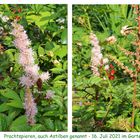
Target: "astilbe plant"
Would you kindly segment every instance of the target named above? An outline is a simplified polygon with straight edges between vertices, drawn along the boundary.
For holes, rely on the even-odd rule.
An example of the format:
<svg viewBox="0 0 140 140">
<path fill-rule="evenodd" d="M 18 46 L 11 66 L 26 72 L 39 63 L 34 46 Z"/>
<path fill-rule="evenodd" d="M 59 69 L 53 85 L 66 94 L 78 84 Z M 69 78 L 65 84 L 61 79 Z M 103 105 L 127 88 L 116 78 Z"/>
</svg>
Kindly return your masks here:
<svg viewBox="0 0 140 140">
<path fill-rule="evenodd" d="M 17 21 L 14 21 L 12 24 L 13 27 L 12 34 L 15 37 L 14 42 L 15 47 L 19 50 L 19 59 L 18 63 L 22 66 L 23 69 L 25 74 L 21 77 L 19 78 L 20 80 L 20 84 L 25 87 L 25 96 L 24 107 L 26 112 L 27 120 L 30 125 L 33 125 L 35 122 L 35 116 L 37 112 L 37 108 L 36 105 L 35 100 L 31 91 L 31 87 L 32 89 L 36 83 L 38 87 L 38 90 L 40 90 L 42 85 L 42 82 L 47 81 L 50 77 L 50 76 L 49 72 L 44 72 L 40 73 L 40 69 L 38 65 L 36 63 L 35 65 L 34 56 L 34 52 L 32 48 L 30 47 L 31 45 L 31 41 L 29 40 L 25 30 L 24 30 L 23 26 L 17 23 Z"/>
<path fill-rule="evenodd" d="M 75 22 L 74 25 L 75 27 L 73 35 L 74 37 L 74 62 L 75 66 L 73 72 L 77 78 L 74 77 L 74 93 L 78 93 L 74 95 L 74 121 L 75 125 L 73 128 L 77 131 L 88 131 L 88 127 L 92 131 L 139 131 L 139 110 L 140 106 L 138 84 L 139 86 L 140 56 L 140 21 L 140 17 L 139 6 L 135 5 L 134 9 L 129 5 L 106 5 L 111 8 L 109 11 L 98 6 L 81 6 L 80 9 L 78 7 L 74 7 L 75 16 L 74 18 Z M 88 37 L 90 31 L 90 43 L 92 48 L 90 56 L 89 43 Z M 79 20 L 77 25 L 77 17 L 79 17 L 79 11 L 83 13 Z M 103 63 L 104 57 L 107 57 L 109 62 L 105 64 Z M 90 121 L 87 126 L 83 120 Z M 76 100 L 79 104 L 79 110 L 75 107 L 77 107 Z M 132 14 L 135 9 L 136 14 Z M 89 55 L 91 60 L 89 65 Z M 81 78 L 85 80 L 81 83 Z M 135 20 L 136 15 L 137 17 L 137 22 Z M 78 66 L 77 62 L 81 62 Z M 91 13 L 95 10 L 94 14 Z M 102 11 L 103 12 L 102 17 L 101 15 Z M 138 21 L 138 27 L 136 26 Z M 97 28 L 99 24 L 101 26 Z M 101 11 L 98 9 L 103 9 Z M 108 35 L 110 37 L 105 37 Z M 89 70 L 89 66 L 90 66 L 90 72 Z M 83 125 L 85 126 L 83 130 Z M 75 74 L 76 69 L 77 73 Z M 82 37 L 80 36 L 82 33 Z M 79 40 L 79 36 L 81 37 Z M 78 116 L 77 114 L 81 114 Z"/>
<path fill-rule="evenodd" d="M 112 87 L 109 81 L 110 77 L 109 77 L 107 72 L 108 72 L 110 68 L 108 64 L 109 62 L 108 58 L 104 58 L 104 57 L 101 51 L 102 48 L 101 47 L 99 44 L 99 41 L 95 34 L 91 33 L 89 38 L 90 38 L 91 45 L 94 47 L 92 47 L 91 56 L 91 69 L 93 73 L 93 75 L 101 78 L 104 80 L 107 80 L 109 84 L 110 89 L 112 89 Z M 110 93 L 110 99 L 109 103 L 107 107 L 107 110 L 105 115 L 101 121 L 97 121 L 96 124 L 97 125 L 102 125 L 108 114 L 111 106 L 112 104 L 112 96 Z M 113 43 L 116 41 L 116 38 L 113 36 L 110 37 L 106 39 L 107 42 L 112 44 Z M 96 97 L 100 96 L 98 95 L 98 90 L 96 90 Z M 96 98 L 96 102 L 98 99 L 99 98 Z"/>
</svg>

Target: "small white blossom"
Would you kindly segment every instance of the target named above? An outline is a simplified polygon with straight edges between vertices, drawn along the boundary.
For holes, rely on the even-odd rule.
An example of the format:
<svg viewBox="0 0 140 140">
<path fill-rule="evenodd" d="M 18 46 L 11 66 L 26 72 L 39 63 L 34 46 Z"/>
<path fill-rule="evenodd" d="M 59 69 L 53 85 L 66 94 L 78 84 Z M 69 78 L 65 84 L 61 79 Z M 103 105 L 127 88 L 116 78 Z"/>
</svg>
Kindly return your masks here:
<svg viewBox="0 0 140 140">
<path fill-rule="evenodd" d="M 105 65 L 104 69 L 107 70 L 109 70 L 109 65 Z"/>
<path fill-rule="evenodd" d="M 0 16 L 3 22 L 7 22 L 9 19 L 9 17 L 5 16 Z"/>
<path fill-rule="evenodd" d="M 108 58 L 104 58 L 103 60 L 103 64 L 109 63 L 107 62 L 109 61 Z"/>
<path fill-rule="evenodd" d="M 65 20 L 64 18 L 60 18 L 55 21 L 58 22 L 60 24 L 64 24 Z"/>
</svg>

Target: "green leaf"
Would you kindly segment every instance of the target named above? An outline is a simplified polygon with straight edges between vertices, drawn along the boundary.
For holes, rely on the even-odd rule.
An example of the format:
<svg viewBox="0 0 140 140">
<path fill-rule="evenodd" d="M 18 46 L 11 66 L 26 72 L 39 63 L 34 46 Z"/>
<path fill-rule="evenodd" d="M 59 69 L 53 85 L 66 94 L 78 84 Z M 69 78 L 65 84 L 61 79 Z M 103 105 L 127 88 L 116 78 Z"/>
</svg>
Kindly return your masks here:
<svg viewBox="0 0 140 140">
<path fill-rule="evenodd" d="M 8 55 L 10 61 L 14 61 L 14 57 L 13 52 L 15 52 L 15 49 L 9 49 L 4 52 Z"/>
<path fill-rule="evenodd" d="M 59 120 L 55 120 L 55 130 L 58 131 L 62 130 L 62 122 Z"/>
<path fill-rule="evenodd" d="M 20 97 L 22 101 L 23 103 L 24 101 L 24 97 L 25 95 L 24 90 L 21 90 L 20 93 Z"/>
<path fill-rule="evenodd" d="M 67 54 L 67 47 L 65 46 L 63 46 L 59 48 L 58 51 L 55 52 L 55 54 L 61 58 L 65 57 Z"/>
<path fill-rule="evenodd" d="M 92 76 L 87 82 L 88 84 L 92 84 L 93 86 L 93 84 L 98 85 L 100 81 L 101 83 L 102 79 L 100 77 Z"/>
<path fill-rule="evenodd" d="M 7 36 L 3 39 L 4 45 L 8 46 L 12 46 L 12 38 L 9 36 Z"/>
<path fill-rule="evenodd" d="M 7 127 L 7 116 L 4 114 L 0 113 L 0 131 L 6 131 Z"/>
<path fill-rule="evenodd" d="M 50 50 L 54 48 L 55 46 L 54 47 L 53 42 L 46 42 L 45 48 L 46 50 Z"/>
<path fill-rule="evenodd" d="M 65 74 L 61 75 L 56 76 L 56 78 L 52 81 L 57 81 L 67 78 Z"/>
<path fill-rule="evenodd" d="M 53 121 L 49 118 L 47 119 L 45 119 L 45 124 L 47 128 L 48 129 L 54 131 L 54 125 Z"/>
<path fill-rule="evenodd" d="M 98 110 L 100 111 L 97 111 L 97 118 L 102 118 L 106 115 L 106 111 L 102 110 Z"/>
<path fill-rule="evenodd" d="M 59 74 L 65 71 L 61 68 L 51 68 L 53 69 L 49 69 L 53 72 L 51 73 Z"/>
<path fill-rule="evenodd" d="M 67 70 L 67 62 L 66 60 L 63 64 L 63 69 L 66 70 Z"/>
<path fill-rule="evenodd" d="M 7 98 L 13 99 L 19 101 L 21 101 L 17 93 L 14 91 L 10 89 L 6 89 L 4 90 L 0 90 L 0 94 Z"/>
<path fill-rule="evenodd" d="M 6 103 L 4 103 L 0 105 L 0 112 L 4 112 L 8 110 L 9 109 L 9 105 L 8 107 Z"/>
<path fill-rule="evenodd" d="M 65 86 L 66 84 L 66 82 L 64 81 L 54 81 L 53 84 L 55 87 L 60 86 Z"/>
<path fill-rule="evenodd" d="M 39 15 L 32 14 L 32 12 L 27 14 L 29 15 L 26 16 L 27 21 L 29 22 L 33 22 L 34 21 L 36 25 L 37 25 L 41 28 L 42 32 L 46 27 L 48 23 L 48 20 L 45 18 L 51 15 L 51 13 L 47 11 L 41 11 L 39 14 Z"/>
<path fill-rule="evenodd" d="M 20 111 L 14 110 L 16 111 L 11 110 L 11 113 L 10 111 L 7 117 L 7 123 L 9 127 L 13 121 L 20 113 Z"/>
<path fill-rule="evenodd" d="M 44 56 L 45 53 L 44 48 L 40 47 L 39 46 L 38 51 L 39 56 Z"/>
<path fill-rule="evenodd" d="M 6 105 L 11 106 L 16 108 L 20 108 L 23 109 L 23 103 L 21 101 L 15 100 L 11 100 L 10 103 L 6 103 Z"/>
<path fill-rule="evenodd" d="M 21 21 L 20 22 L 24 27 L 24 28 L 28 26 L 28 23 L 25 17 L 22 17 Z"/>
<path fill-rule="evenodd" d="M 140 129 L 140 117 L 137 115 L 135 119 L 135 123 L 137 127 L 138 126 Z"/>
<path fill-rule="evenodd" d="M 13 121 L 10 127 L 10 131 L 29 131 L 30 127 L 27 123 L 26 116 L 24 115 L 17 118 L 17 119 Z"/>
<path fill-rule="evenodd" d="M 47 112 L 43 114 L 43 116 L 54 117 L 56 116 L 56 113 L 60 113 L 56 111 L 56 110 L 54 111 L 47 111 Z"/>
<path fill-rule="evenodd" d="M 54 96 L 53 99 L 55 102 L 55 103 L 59 105 L 59 107 L 63 108 L 63 102 L 62 98 L 58 96 Z"/>
<path fill-rule="evenodd" d="M 67 44 L 67 29 L 66 29 L 62 32 L 61 39 L 61 43 L 63 44 Z"/>
<path fill-rule="evenodd" d="M 119 57 L 119 60 L 122 61 L 126 61 L 127 62 L 128 57 L 124 56 Z"/>
<path fill-rule="evenodd" d="M 39 131 L 43 131 L 44 130 L 45 132 L 45 127 L 41 124 L 37 124 L 33 125 L 30 131 L 38 132 Z"/>
</svg>

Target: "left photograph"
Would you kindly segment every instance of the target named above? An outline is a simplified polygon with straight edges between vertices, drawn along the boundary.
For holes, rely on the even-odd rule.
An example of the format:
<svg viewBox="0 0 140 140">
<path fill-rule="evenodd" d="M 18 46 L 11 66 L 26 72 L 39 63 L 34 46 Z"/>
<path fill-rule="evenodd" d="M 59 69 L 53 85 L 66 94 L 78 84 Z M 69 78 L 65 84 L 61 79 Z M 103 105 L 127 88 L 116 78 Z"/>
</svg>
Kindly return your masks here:
<svg viewBox="0 0 140 140">
<path fill-rule="evenodd" d="M 0 5 L 0 131 L 43 131 L 48 132 L 67 131 L 67 46 L 67 5 L 58 5 L 50 4 L 42 5 L 32 4 L 8 5 L 2 4 L 4 5 Z"/>
</svg>

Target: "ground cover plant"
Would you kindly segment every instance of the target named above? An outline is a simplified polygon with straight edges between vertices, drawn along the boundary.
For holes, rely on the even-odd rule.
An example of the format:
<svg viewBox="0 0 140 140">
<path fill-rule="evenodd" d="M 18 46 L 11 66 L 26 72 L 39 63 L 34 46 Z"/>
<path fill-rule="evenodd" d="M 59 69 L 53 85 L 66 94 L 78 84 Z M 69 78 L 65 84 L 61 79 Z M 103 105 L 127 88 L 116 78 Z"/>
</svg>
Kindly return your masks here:
<svg viewBox="0 0 140 140">
<path fill-rule="evenodd" d="M 140 89 L 139 91 L 140 83 L 139 79 L 140 65 L 140 6 L 138 5 L 77 5 L 73 7 L 73 131 L 117 131 L 140 132 L 140 95 Z"/>
<path fill-rule="evenodd" d="M 0 5 L 0 131 L 67 131 L 67 6 L 65 5 Z"/>
</svg>

